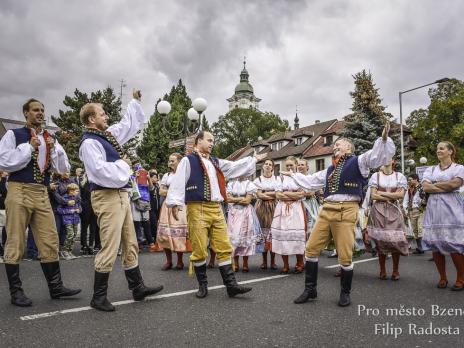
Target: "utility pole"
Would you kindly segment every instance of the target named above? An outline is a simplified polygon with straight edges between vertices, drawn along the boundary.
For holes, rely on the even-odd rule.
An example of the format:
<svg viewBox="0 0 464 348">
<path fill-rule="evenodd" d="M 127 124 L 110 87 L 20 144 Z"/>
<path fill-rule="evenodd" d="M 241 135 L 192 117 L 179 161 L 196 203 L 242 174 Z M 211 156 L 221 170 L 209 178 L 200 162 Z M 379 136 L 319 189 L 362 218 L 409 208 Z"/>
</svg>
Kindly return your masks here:
<svg viewBox="0 0 464 348">
<path fill-rule="evenodd" d="M 125 83 L 124 79 L 121 79 L 120 82 L 120 94 L 119 96 L 121 104 L 120 108 L 121 110 L 121 114 L 123 111 L 123 94 L 124 96 L 123 91 L 123 87 L 124 89 L 127 85 Z"/>
</svg>

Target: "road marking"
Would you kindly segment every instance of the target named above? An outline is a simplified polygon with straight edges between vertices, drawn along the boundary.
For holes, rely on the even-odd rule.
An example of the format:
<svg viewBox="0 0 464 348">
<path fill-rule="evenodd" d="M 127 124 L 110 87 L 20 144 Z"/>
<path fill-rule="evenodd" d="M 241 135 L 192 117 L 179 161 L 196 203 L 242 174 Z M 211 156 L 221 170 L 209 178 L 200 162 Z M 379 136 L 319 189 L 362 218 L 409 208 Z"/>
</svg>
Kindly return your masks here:
<svg viewBox="0 0 464 348">
<path fill-rule="evenodd" d="M 376 260 L 379 258 L 375 257 L 373 258 L 372 258 L 356 261 L 352 262 L 353 264 L 366 262 Z M 334 264 L 336 265 L 332 265 L 324 267 L 326 269 L 338 268 L 341 265 L 337 264 Z"/>
<path fill-rule="evenodd" d="M 84 311 L 93 310 L 93 308 L 89 306 L 80 307 L 49 312 L 35 314 L 23 316 L 20 317 L 21 320 L 26 321 L 50 317 L 66 314 L 80 312 Z M 143 301 L 148 301 L 165 298 L 181 296 L 189 294 L 196 293 L 198 289 L 190 290 L 158 295 L 148 297 Z M 238 282 L 240 284 L 249 284 L 254 283 L 287 277 L 290 275 L 275 275 L 277 276 L 272 276 L 254 279 Z M 120 306 L 137 302 L 133 300 L 124 300 L 111 303 L 115 306 Z M 218 285 L 216 286 L 208 287 L 208 291 L 224 288 L 224 285 Z"/>
</svg>

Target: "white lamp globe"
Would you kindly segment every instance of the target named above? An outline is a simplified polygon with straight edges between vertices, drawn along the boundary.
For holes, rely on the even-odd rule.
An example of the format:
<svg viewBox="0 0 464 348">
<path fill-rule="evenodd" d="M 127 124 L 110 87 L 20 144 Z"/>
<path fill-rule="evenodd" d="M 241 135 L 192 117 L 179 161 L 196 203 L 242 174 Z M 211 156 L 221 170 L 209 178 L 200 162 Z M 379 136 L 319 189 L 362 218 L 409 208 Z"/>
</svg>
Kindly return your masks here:
<svg viewBox="0 0 464 348">
<path fill-rule="evenodd" d="M 415 163 L 414 159 L 409 159 L 407 162 L 408 165 L 410 166 L 414 166 L 415 164 Z"/>
<path fill-rule="evenodd" d="M 171 106 L 170 103 L 164 100 L 163 100 L 158 103 L 156 108 L 159 113 L 163 115 L 167 115 L 171 110 Z"/>
<path fill-rule="evenodd" d="M 422 164 L 426 164 L 427 162 L 427 158 L 425 157 L 421 157 L 419 160 L 420 163 Z"/>
<path fill-rule="evenodd" d="M 193 102 L 193 108 L 199 113 L 201 113 L 205 111 L 207 107 L 207 101 L 203 98 L 196 98 Z"/>
<path fill-rule="evenodd" d="M 193 107 L 189 109 L 187 113 L 187 118 L 188 116 L 189 120 L 194 121 L 198 121 L 199 116 L 196 110 Z"/>
</svg>

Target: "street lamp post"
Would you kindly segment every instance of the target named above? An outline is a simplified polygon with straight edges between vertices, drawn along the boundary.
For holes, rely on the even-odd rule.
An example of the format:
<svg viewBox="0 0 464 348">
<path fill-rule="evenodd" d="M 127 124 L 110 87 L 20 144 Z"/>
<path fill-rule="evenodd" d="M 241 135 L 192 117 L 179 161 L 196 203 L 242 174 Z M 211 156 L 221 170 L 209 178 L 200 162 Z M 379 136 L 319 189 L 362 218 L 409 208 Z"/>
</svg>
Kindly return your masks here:
<svg viewBox="0 0 464 348">
<path fill-rule="evenodd" d="M 162 126 L 167 133 L 171 136 L 176 137 L 182 135 L 184 139 L 184 145 L 188 144 L 187 143 L 187 137 L 196 133 L 200 130 L 202 113 L 206 110 L 207 106 L 207 101 L 203 98 L 197 98 L 192 102 L 193 106 L 183 115 L 182 122 L 182 129 L 175 131 L 170 131 L 166 125 L 167 120 L 167 116 L 171 110 L 171 106 L 169 102 L 163 100 L 158 103 L 155 109 L 161 114 Z M 189 119 L 193 125 L 192 129 L 189 128 Z"/>
<path fill-rule="evenodd" d="M 449 78 L 443 78 L 433 82 L 407 90 L 399 92 L 399 96 L 400 118 L 400 135 L 401 157 L 401 163 L 402 173 L 404 174 L 405 170 L 404 165 L 404 149 L 403 128 L 402 107 L 402 95 L 409 92 L 422 88 L 435 84 L 442 83 L 446 82 L 450 80 Z"/>
</svg>

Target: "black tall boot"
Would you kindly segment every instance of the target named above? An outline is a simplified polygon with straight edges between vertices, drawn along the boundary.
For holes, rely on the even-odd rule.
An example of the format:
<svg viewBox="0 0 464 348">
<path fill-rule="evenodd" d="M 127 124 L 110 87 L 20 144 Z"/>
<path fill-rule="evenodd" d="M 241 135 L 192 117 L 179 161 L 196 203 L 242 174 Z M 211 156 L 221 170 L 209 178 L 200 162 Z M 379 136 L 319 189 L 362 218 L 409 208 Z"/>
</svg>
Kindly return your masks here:
<svg viewBox="0 0 464 348">
<path fill-rule="evenodd" d="M 49 292 L 52 299 L 58 299 L 62 297 L 66 297 L 73 296 L 81 292 L 81 289 L 69 289 L 64 286 L 61 277 L 59 262 L 55 261 L 56 262 L 45 263 L 41 263 L 41 266 L 49 287 Z"/>
<path fill-rule="evenodd" d="M 95 271 L 94 284 L 94 293 L 90 305 L 95 309 L 107 312 L 115 311 L 115 307 L 111 304 L 107 298 L 108 281 L 110 272 L 104 273 Z"/>
<path fill-rule="evenodd" d="M 416 241 L 417 247 L 415 251 L 414 250 L 413 254 L 424 254 L 424 252 L 422 248 L 422 238 L 417 238 Z"/>
<path fill-rule="evenodd" d="M 299 304 L 304 303 L 310 300 L 317 298 L 317 288 L 318 266 L 318 262 L 314 262 L 306 261 L 305 264 L 305 288 L 302 294 L 297 298 L 294 301 L 295 304 Z"/>
<path fill-rule="evenodd" d="M 22 307 L 27 307 L 32 305 L 32 301 L 24 294 L 22 287 L 22 283 L 19 276 L 19 264 L 5 264 L 5 267 L 7 275 L 11 297 L 11 304 Z"/>
<path fill-rule="evenodd" d="M 201 298 L 203 298 L 207 296 L 208 292 L 207 284 L 208 284 L 207 280 L 206 267 L 206 263 L 202 265 L 194 267 L 195 272 L 199 285 L 199 289 L 197 293 L 196 292 L 196 297 Z"/>
<path fill-rule="evenodd" d="M 126 278 L 128 282 L 129 288 L 132 292 L 133 298 L 136 301 L 142 301 L 146 297 L 155 294 L 163 289 L 162 285 L 154 287 L 149 287 L 145 286 L 140 270 L 139 266 L 126 270 L 125 271 Z"/>
<path fill-rule="evenodd" d="M 341 274 L 341 287 L 340 298 L 338 304 L 340 306 L 344 307 L 350 305 L 351 301 L 350 300 L 350 294 L 352 282 L 353 274 L 353 270 L 348 270 L 350 271 L 344 270 L 342 267 Z"/>
<path fill-rule="evenodd" d="M 238 285 L 237 281 L 236 280 L 234 272 L 231 264 L 227 264 L 219 267 L 220 273 L 223 279 L 223 282 L 226 287 L 227 292 L 229 297 L 234 297 L 239 294 L 243 294 L 248 292 L 252 290 L 252 288 L 250 287 L 245 287 Z"/>
</svg>

